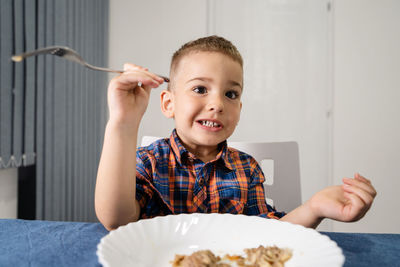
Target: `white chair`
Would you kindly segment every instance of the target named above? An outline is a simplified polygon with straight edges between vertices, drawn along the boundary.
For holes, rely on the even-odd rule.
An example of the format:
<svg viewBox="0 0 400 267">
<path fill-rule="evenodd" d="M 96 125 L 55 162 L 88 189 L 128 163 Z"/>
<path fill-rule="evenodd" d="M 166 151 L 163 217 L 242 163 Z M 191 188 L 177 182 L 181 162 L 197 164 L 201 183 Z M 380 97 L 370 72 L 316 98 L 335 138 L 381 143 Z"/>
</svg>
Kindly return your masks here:
<svg viewBox="0 0 400 267">
<path fill-rule="evenodd" d="M 297 142 L 228 142 L 228 146 L 235 148 L 248 154 L 254 157 L 260 165 L 266 177 L 266 182 L 264 183 L 265 193 L 269 204 L 268 198 L 273 200 L 273 204 L 278 211 L 282 211 L 289 212 L 302 204 L 300 176 L 299 155 L 298 145 Z"/>
<path fill-rule="evenodd" d="M 237 142 L 228 142 L 228 146 L 235 148 L 254 157 L 260 165 L 266 177 L 266 181 L 264 184 L 268 203 L 274 206 L 279 211 L 289 212 L 302 204 L 300 178 L 299 155 L 298 144 L 295 142 Z M 159 139 L 161 137 L 147 136 L 143 136 L 141 144 L 142 146 L 146 146 Z"/>
<path fill-rule="evenodd" d="M 141 142 L 141 146 L 147 146 L 156 141 L 159 139 L 163 139 L 161 137 L 149 136 L 143 136 Z"/>
</svg>

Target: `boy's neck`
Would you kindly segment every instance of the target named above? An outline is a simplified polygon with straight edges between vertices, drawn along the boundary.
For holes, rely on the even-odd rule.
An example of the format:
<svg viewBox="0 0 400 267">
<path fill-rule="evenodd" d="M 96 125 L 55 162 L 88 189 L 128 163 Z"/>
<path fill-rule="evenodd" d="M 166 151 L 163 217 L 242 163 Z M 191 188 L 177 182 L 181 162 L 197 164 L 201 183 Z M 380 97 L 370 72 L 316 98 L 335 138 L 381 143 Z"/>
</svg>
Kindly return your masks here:
<svg viewBox="0 0 400 267">
<path fill-rule="evenodd" d="M 219 148 L 218 144 L 216 147 L 198 147 L 194 149 L 186 146 L 185 144 L 186 149 L 193 154 L 199 159 L 206 163 L 215 159 L 217 156 L 219 152 Z"/>
<path fill-rule="evenodd" d="M 201 160 L 205 163 L 214 160 L 217 156 L 221 149 L 221 147 L 219 144 L 214 146 L 196 145 L 190 145 L 186 143 L 179 136 L 180 141 L 185 148 L 197 158 Z"/>
</svg>

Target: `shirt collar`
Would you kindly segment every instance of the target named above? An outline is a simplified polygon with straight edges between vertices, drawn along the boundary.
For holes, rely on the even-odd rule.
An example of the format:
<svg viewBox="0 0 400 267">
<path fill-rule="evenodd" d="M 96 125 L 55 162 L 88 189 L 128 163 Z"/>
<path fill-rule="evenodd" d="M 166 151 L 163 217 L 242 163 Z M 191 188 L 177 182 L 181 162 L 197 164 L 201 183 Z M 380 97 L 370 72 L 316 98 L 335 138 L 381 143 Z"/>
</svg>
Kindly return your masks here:
<svg viewBox="0 0 400 267">
<path fill-rule="evenodd" d="M 185 160 L 196 159 L 196 156 L 194 155 L 185 148 L 177 134 L 176 129 L 174 129 L 170 137 L 170 141 L 171 147 L 173 151 L 176 156 L 178 163 L 182 165 L 182 162 Z M 217 155 L 216 159 L 212 160 L 213 161 L 218 162 L 218 161 L 224 164 L 228 169 L 232 170 L 234 168 L 233 167 L 229 158 L 229 150 L 227 145 L 227 141 L 226 140 L 219 144 L 220 151 Z"/>
<path fill-rule="evenodd" d="M 180 140 L 177 134 L 176 129 L 174 129 L 170 137 L 170 143 L 172 150 L 176 156 L 178 163 L 182 165 L 182 160 L 189 152 L 183 145 Z"/>
</svg>

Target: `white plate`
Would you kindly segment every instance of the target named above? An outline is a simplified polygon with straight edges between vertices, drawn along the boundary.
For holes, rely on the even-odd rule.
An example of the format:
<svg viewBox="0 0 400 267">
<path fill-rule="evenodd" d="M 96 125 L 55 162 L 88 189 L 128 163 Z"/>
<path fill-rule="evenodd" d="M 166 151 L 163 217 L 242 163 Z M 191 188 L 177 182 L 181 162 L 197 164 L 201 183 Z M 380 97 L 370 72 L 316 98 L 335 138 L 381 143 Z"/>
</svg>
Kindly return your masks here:
<svg viewBox="0 0 400 267">
<path fill-rule="evenodd" d="M 334 241 L 312 229 L 272 219 L 266 219 L 255 216 L 250 216 L 226 214 L 196 214 L 171 215 L 142 220 L 121 227 L 102 238 L 98 246 L 97 251 L 99 262 L 105 266 L 115 267 L 126 266 L 155 267 L 170 267 L 176 253 L 188 255 L 198 250 L 209 249 L 217 255 L 222 256 L 226 254 L 243 254 L 243 249 L 257 247 L 261 245 L 268 246 L 275 245 L 281 248 L 292 248 L 293 255 L 291 259 L 285 263 L 285 267 L 298 266 L 305 266 L 310 267 L 315 266 L 332 267 L 343 266 L 344 258 L 342 251 Z"/>
</svg>

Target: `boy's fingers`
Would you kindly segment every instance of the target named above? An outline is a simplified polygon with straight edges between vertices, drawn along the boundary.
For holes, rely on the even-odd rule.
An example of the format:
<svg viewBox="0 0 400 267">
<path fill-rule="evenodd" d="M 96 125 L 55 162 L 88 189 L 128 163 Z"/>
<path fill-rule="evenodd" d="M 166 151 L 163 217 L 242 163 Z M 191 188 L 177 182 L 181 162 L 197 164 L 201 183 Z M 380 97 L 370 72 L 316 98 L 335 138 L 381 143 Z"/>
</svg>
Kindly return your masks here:
<svg viewBox="0 0 400 267">
<path fill-rule="evenodd" d="M 147 91 L 149 94 L 150 92 L 151 91 L 153 87 L 146 85 L 142 85 L 142 86 L 146 92 Z"/>
<path fill-rule="evenodd" d="M 353 206 L 358 209 L 362 209 L 365 205 L 364 201 L 357 195 L 352 193 L 346 192 L 345 191 L 344 196 L 348 199 L 349 199 Z"/>
<path fill-rule="evenodd" d="M 161 84 L 158 80 L 153 78 L 152 76 L 145 72 L 139 71 L 127 71 L 129 72 L 125 72 L 118 77 L 117 80 L 118 83 L 133 88 L 137 86 L 139 82 L 140 83 L 144 85 L 151 86 L 152 88 L 156 88 L 157 87 Z"/>
<path fill-rule="evenodd" d="M 365 214 L 365 213 L 369 208 L 369 206 L 365 206 L 365 205 L 362 199 L 358 196 L 356 194 L 348 193 L 345 192 L 344 196 L 350 201 L 352 206 L 351 210 L 353 211 L 349 219 L 348 217 L 347 221 L 356 221 L 363 217 Z"/>
<path fill-rule="evenodd" d="M 156 81 L 159 85 L 163 83 L 164 81 L 164 79 L 158 76 L 157 75 L 146 70 L 138 69 L 134 70 L 129 70 L 123 73 L 124 74 L 128 74 L 132 73 L 133 74 L 138 75 L 138 77 L 148 77 Z"/>
<path fill-rule="evenodd" d="M 113 87 L 117 90 L 121 90 L 130 91 L 136 88 L 136 87 L 140 87 L 144 84 L 151 84 L 152 87 L 157 87 L 156 82 L 154 82 L 148 79 L 140 79 L 134 78 L 136 79 L 130 79 L 126 77 L 125 77 L 122 79 L 116 80 L 111 82 L 112 87 Z"/>
<path fill-rule="evenodd" d="M 148 71 L 148 68 L 146 68 L 130 63 L 125 63 L 124 66 L 124 73 L 127 72 L 134 72 L 141 71 L 144 73 L 145 73 L 154 79 L 161 83 L 165 82 L 164 81 L 164 79 L 153 73 Z"/>
<path fill-rule="evenodd" d="M 359 180 L 362 181 L 366 182 L 367 183 L 371 184 L 371 181 L 368 179 L 362 176 L 358 173 L 357 172 L 354 176 L 354 178 Z"/>
<path fill-rule="evenodd" d="M 347 178 L 343 178 L 343 181 L 345 184 L 352 185 L 361 189 L 367 192 L 372 196 L 375 197 L 377 193 L 374 187 L 369 183 L 363 180 L 357 179 Z"/>
<path fill-rule="evenodd" d="M 359 197 L 367 206 L 371 206 L 374 199 L 374 196 L 369 193 L 370 192 L 365 191 L 359 187 L 346 184 L 343 185 L 343 190 L 346 192 L 352 193 Z"/>
</svg>

